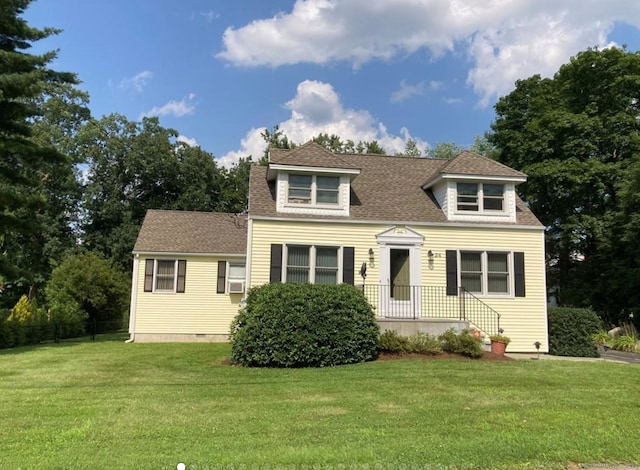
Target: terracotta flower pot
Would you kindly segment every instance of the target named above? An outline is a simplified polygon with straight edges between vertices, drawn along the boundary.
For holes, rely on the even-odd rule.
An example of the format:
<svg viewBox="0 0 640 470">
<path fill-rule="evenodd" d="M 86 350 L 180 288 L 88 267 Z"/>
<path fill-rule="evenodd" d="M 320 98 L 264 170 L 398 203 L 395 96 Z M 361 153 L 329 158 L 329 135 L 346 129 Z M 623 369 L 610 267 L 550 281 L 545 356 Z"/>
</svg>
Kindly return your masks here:
<svg viewBox="0 0 640 470">
<path fill-rule="evenodd" d="M 492 341 L 491 344 L 491 352 L 495 354 L 501 355 L 501 356 L 505 354 L 506 346 L 508 345 L 504 342 L 498 341 Z"/>
</svg>

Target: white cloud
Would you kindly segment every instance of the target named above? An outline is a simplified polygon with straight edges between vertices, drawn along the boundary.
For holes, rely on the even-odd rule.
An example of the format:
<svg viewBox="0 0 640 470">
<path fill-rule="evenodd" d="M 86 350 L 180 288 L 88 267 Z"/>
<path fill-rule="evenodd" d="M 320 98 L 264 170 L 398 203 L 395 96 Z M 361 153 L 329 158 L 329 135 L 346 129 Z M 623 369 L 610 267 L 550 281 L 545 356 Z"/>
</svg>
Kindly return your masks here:
<svg viewBox="0 0 640 470">
<path fill-rule="evenodd" d="M 198 145 L 196 139 L 194 138 L 189 138 L 181 134 L 175 139 L 179 142 L 185 143 L 187 145 L 191 147 L 194 147 Z"/>
<path fill-rule="evenodd" d="M 411 85 L 407 84 L 405 80 L 402 80 L 399 89 L 391 93 L 390 100 L 393 103 L 400 103 L 405 101 L 415 96 L 424 95 L 425 89 L 424 82 L 421 82 L 415 85 Z"/>
<path fill-rule="evenodd" d="M 192 101 L 195 99 L 195 94 L 191 93 L 179 101 L 171 100 L 161 107 L 155 106 L 150 110 L 140 114 L 139 119 L 146 117 L 157 116 L 172 115 L 175 117 L 181 117 L 185 115 L 193 113 L 195 106 Z"/>
<path fill-rule="evenodd" d="M 295 97 L 283 105 L 292 112 L 288 119 L 280 123 L 279 127 L 290 140 L 299 144 L 304 143 L 321 133 L 336 134 L 344 140 L 363 141 L 377 141 L 390 155 L 403 151 L 407 140 L 413 138 L 421 149 L 429 144 L 420 138 L 412 137 L 408 129 L 402 128 L 399 136 L 389 133 L 385 125 L 375 119 L 368 111 L 345 108 L 338 95 L 330 84 L 318 81 L 306 80 L 298 84 Z M 219 164 L 229 167 L 236 163 L 239 158 L 252 155 L 255 160 L 261 158 L 266 144 L 260 135 L 266 128 L 252 128 L 241 142 L 240 150 L 230 152 L 218 159 Z"/>
<path fill-rule="evenodd" d="M 418 0 L 296 0 L 291 12 L 280 12 L 271 18 L 259 19 L 239 28 L 228 27 L 223 36 L 223 50 L 216 56 L 238 66 L 279 66 L 304 62 L 320 64 L 344 61 L 356 68 L 369 61 L 402 57 L 422 49 L 428 50 L 433 59 L 452 52 L 468 54 L 471 64 L 466 83 L 477 93 L 481 106 L 513 89 L 514 81 L 538 73 L 548 77 L 578 51 L 594 46 L 607 46 L 607 35 L 617 20 L 640 28 L 640 2 L 620 0 L 453 0 L 449 2 Z"/>
<path fill-rule="evenodd" d="M 141 93 L 146 86 L 148 81 L 153 77 L 152 72 L 145 70 L 129 78 L 125 78 L 120 81 L 119 88 L 132 89 L 139 93 Z"/>
<path fill-rule="evenodd" d="M 455 104 L 463 102 L 461 98 L 447 97 L 443 97 L 442 100 L 444 103 L 449 104 Z"/>
<path fill-rule="evenodd" d="M 209 23 L 214 22 L 212 21 L 220 17 L 219 13 L 215 12 L 215 11 L 210 9 L 210 10 L 204 12 L 200 12 L 200 15 Z"/>
</svg>

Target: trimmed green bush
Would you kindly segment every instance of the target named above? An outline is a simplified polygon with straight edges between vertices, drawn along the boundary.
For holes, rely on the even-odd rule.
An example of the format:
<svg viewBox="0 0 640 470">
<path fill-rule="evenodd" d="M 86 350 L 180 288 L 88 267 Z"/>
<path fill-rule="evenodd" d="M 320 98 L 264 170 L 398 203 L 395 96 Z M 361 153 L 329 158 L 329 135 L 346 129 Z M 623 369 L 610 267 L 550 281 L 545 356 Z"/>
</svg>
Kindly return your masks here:
<svg viewBox="0 0 640 470">
<path fill-rule="evenodd" d="M 372 309 L 361 291 L 350 285 L 336 285 L 286 284 L 268 284 L 250 289 L 247 295 L 246 304 L 232 324 L 230 337 L 232 348 L 231 361 L 244 366 L 267 367 L 322 367 L 361 362 L 374 359 L 377 355 L 379 328 Z"/>
<path fill-rule="evenodd" d="M 430 355 L 437 355 L 443 352 L 440 340 L 431 334 L 418 332 L 414 335 L 408 337 L 407 352 Z"/>
<path fill-rule="evenodd" d="M 396 353 L 407 352 L 409 343 L 409 339 L 407 337 L 399 335 L 395 330 L 386 330 L 380 334 L 379 344 L 379 348 L 380 352 L 391 353 Z"/>
<path fill-rule="evenodd" d="M 470 330 L 466 329 L 459 332 L 452 328 L 451 328 L 437 338 L 442 342 L 442 350 L 446 352 L 452 353 L 474 358 L 482 357 L 484 351 L 482 343 L 480 339 L 475 337 Z"/>
<path fill-rule="evenodd" d="M 411 336 L 402 336 L 393 330 L 386 330 L 380 335 L 379 346 L 380 352 L 393 354 L 412 353 L 432 355 L 442 354 L 441 344 L 438 338 L 427 333 L 417 333 Z"/>
<path fill-rule="evenodd" d="M 554 307 L 548 309 L 549 354 L 563 356 L 590 357 L 599 357 L 596 345 L 593 340 L 593 336 L 599 332 L 601 325 L 600 319 L 592 309 L 581 308 Z"/>
</svg>

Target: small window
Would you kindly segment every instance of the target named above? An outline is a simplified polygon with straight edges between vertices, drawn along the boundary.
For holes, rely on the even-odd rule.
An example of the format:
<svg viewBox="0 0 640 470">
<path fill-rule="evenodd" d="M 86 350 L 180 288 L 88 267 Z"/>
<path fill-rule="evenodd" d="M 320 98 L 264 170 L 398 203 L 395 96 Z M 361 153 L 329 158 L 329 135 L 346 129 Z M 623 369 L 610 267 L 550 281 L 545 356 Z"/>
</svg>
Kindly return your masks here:
<svg viewBox="0 0 640 470">
<path fill-rule="evenodd" d="M 287 259 L 287 264 L 286 281 L 293 283 L 305 283 L 309 282 L 310 261 L 309 252 L 311 247 L 305 246 L 288 246 Z"/>
<path fill-rule="evenodd" d="M 482 293 L 482 262 L 481 257 L 482 253 L 478 252 L 462 252 L 460 256 L 460 266 L 461 286 L 469 292 L 476 293 Z"/>
<path fill-rule="evenodd" d="M 155 279 L 155 292 L 175 292 L 176 268 L 176 260 L 156 260 Z"/>
<path fill-rule="evenodd" d="M 500 184 L 472 183 L 457 183 L 457 210 L 462 211 L 482 212 L 485 211 L 498 211 L 502 212 L 504 209 L 504 185 Z"/>
<path fill-rule="evenodd" d="M 338 205 L 339 201 L 340 185 L 340 178 L 336 176 L 322 176 L 310 175 L 288 174 L 288 190 L 287 203 L 292 204 L 323 205 Z"/>
<path fill-rule="evenodd" d="M 291 175 L 289 175 L 289 187 L 288 202 L 298 204 L 312 204 L 312 175 Z"/>
<path fill-rule="evenodd" d="M 329 284 L 334 285 L 338 283 L 338 249 L 334 247 L 316 247 L 316 254 L 315 283 L 320 284 Z"/>
<path fill-rule="evenodd" d="M 483 209 L 486 210 L 499 211 L 503 211 L 504 193 L 504 185 L 496 184 L 483 184 Z"/>
<path fill-rule="evenodd" d="M 340 181 L 338 177 L 323 176 L 319 176 L 316 178 L 317 192 L 317 204 L 338 204 L 339 188 Z"/>
<path fill-rule="evenodd" d="M 458 202 L 458 210 L 465 211 L 479 211 L 478 196 L 478 184 L 472 183 L 457 183 L 457 190 L 458 194 L 457 198 Z"/>
<path fill-rule="evenodd" d="M 235 262 L 228 262 L 227 292 L 231 294 L 236 293 L 244 293 L 245 287 L 245 283 L 246 267 L 245 262 Z"/>
<path fill-rule="evenodd" d="M 509 292 L 509 278 L 508 257 L 508 253 L 487 253 L 488 291 L 490 293 L 495 293 L 504 294 Z"/>
</svg>

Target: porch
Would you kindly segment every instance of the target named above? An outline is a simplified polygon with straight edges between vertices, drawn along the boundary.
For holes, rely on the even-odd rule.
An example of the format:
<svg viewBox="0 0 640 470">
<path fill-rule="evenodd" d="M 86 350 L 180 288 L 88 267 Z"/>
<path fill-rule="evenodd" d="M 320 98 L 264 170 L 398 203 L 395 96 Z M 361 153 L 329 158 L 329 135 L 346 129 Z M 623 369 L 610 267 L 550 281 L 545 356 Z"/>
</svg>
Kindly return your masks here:
<svg viewBox="0 0 640 470">
<path fill-rule="evenodd" d="M 392 329 L 397 331 L 401 334 L 413 334 L 418 331 L 439 334 L 447 329 L 452 328 L 459 330 L 466 328 L 474 328 L 483 332 L 486 336 L 497 334 L 500 327 L 500 314 L 461 286 L 453 293 L 444 286 L 401 285 L 395 284 L 389 285 L 365 284 L 360 286 L 373 308 L 382 329 Z"/>
</svg>

